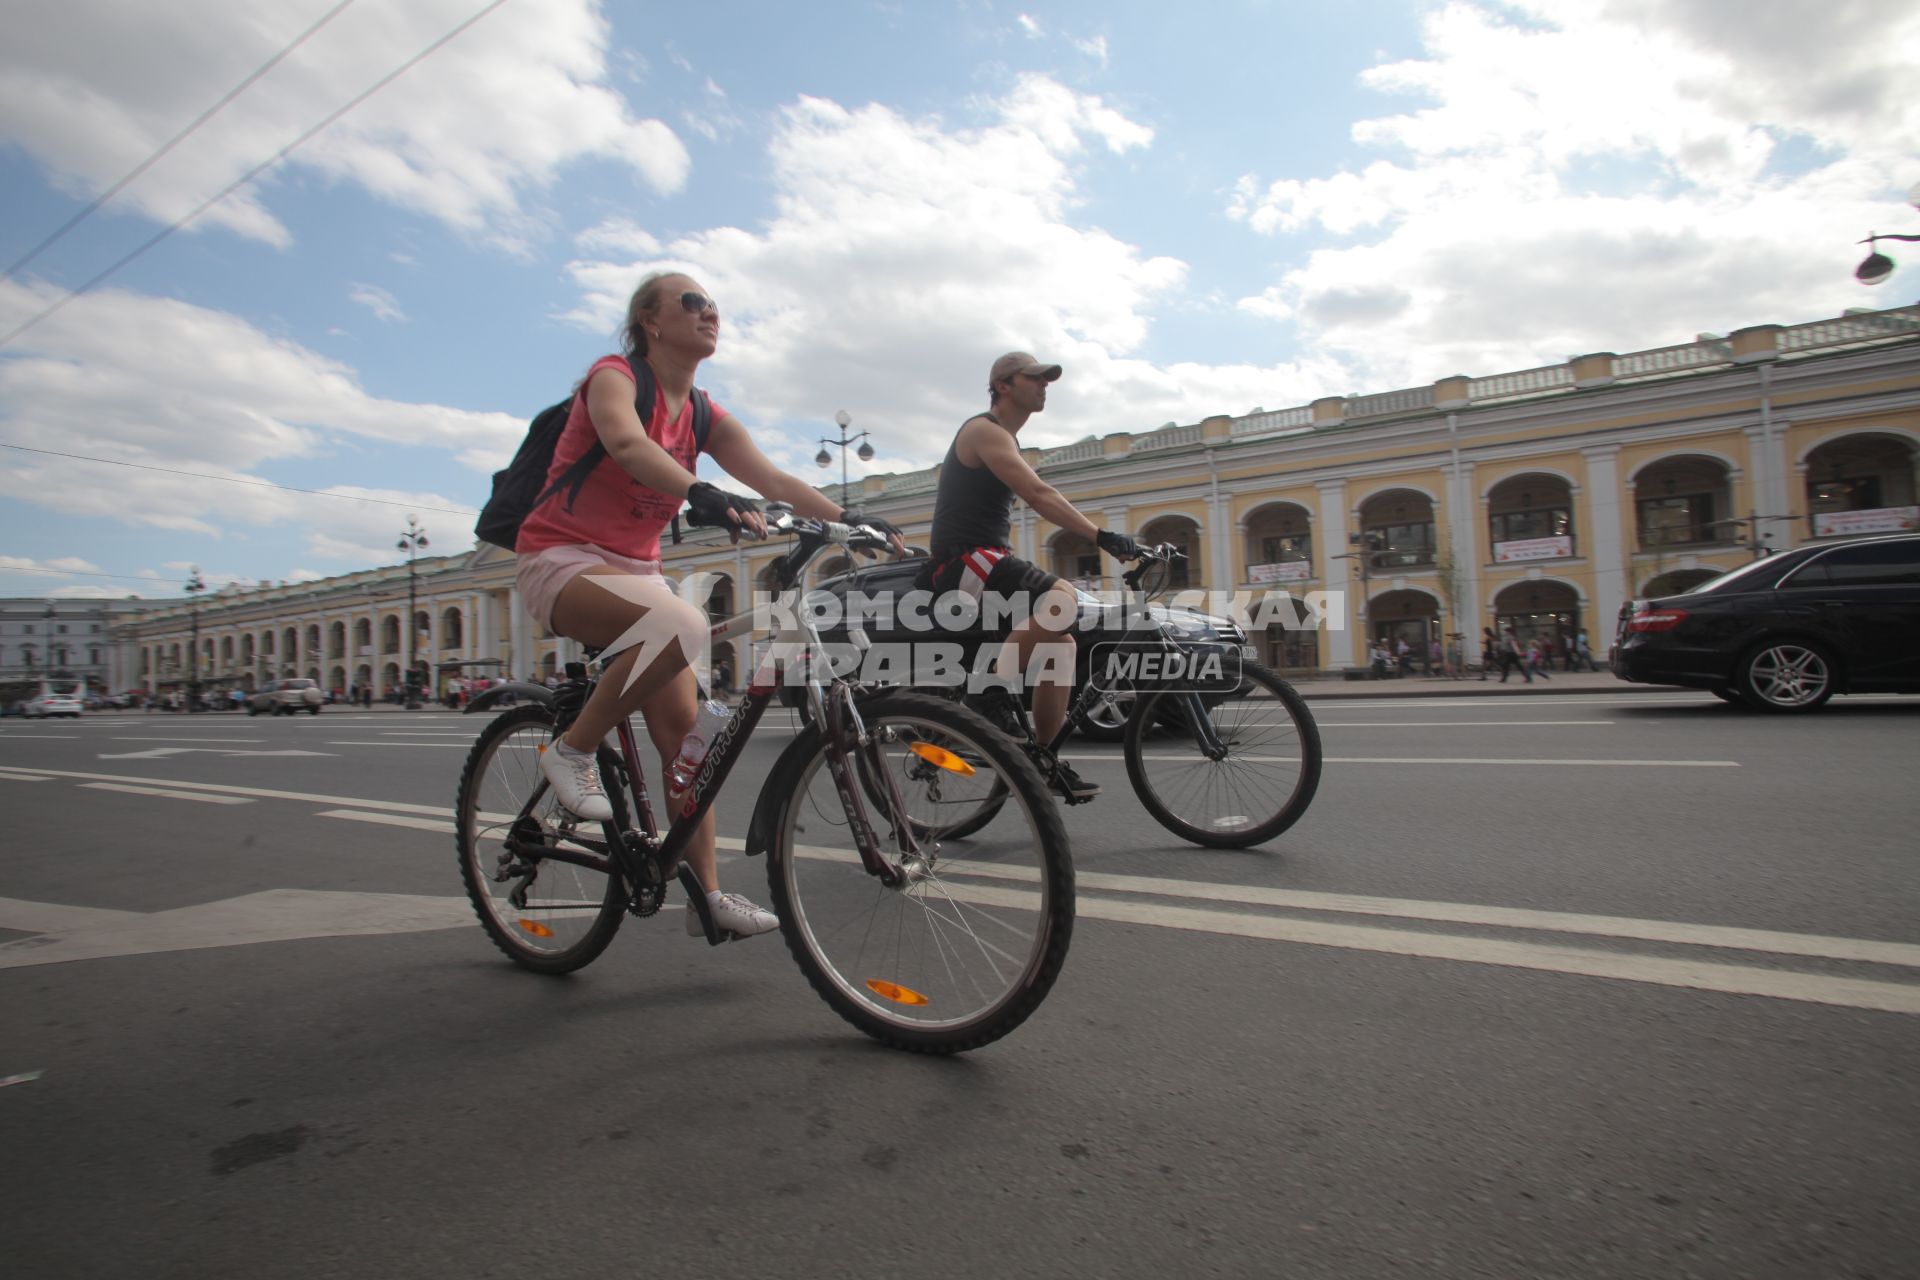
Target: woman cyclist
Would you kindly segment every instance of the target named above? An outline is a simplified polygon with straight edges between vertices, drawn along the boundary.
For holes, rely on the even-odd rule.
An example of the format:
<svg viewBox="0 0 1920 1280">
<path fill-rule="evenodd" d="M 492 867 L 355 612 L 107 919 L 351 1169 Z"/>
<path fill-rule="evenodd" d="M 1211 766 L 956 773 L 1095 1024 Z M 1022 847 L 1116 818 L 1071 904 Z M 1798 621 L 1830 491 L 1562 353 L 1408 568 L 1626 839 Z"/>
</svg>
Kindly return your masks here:
<svg viewBox="0 0 1920 1280">
<path fill-rule="evenodd" d="M 518 588 L 530 614 L 549 631 L 603 651 L 604 672 L 576 722 L 542 754 L 541 767 L 561 804 L 586 821 L 605 821 L 613 816 L 594 761 L 600 742 L 637 709 L 664 766 L 671 761 L 696 718 L 697 683 L 689 662 L 705 642 L 709 621 L 661 576 L 659 535 L 685 501 L 701 523 L 727 527 L 734 538 L 765 533 L 765 521 L 755 502 L 695 480 L 694 372 L 718 348 L 719 308 L 697 282 L 683 273 L 661 272 L 643 279 L 630 299 L 623 331 L 623 350 L 650 367 L 658 388 L 645 421 L 636 410 L 636 385 L 625 357 L 611 355 L 594 362 L 576 396 L 548 472 L 549 487 L 599 439 L 607 452 L 571 502 L 557 496 L 534 508 L 517 534 Z M 767 499 L 790 503 L 797 513 L 834 521 L 853 516 L 900 538 L 888 522 L 847 512 L 767 459 L 738 419 L 714 404 L 705 450 L 729 475 Z M 715 816 L 710 812 L 686 848 L 685 860 L 705 890 L 716 925 L 725 934 L 749 936 L 777 928 L 778 918 L 739 895 L 719 892 L 715 852 Z M 688 934 L 705 936 L 691 902 L 685 915 Z"/>
</svg>

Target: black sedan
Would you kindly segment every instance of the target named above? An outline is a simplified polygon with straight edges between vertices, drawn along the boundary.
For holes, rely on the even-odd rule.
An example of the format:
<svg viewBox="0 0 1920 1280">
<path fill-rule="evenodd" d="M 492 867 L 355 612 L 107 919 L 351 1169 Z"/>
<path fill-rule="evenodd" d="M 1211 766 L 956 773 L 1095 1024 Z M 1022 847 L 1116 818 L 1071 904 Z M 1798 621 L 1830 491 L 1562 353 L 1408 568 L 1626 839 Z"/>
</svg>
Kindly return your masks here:
<svg viewBox="0 0 1920 1280">
<path fill-rule="evenodd" d="M 1189 655 L 1218 651 L 1236 673 L 1239 660 L 1254 657 L 1243 629 L 1230 620 L 1205 614 L 1187 605 L 1155 603 L 1128 611 L 1112 608 L 1084 611 L 1073 630 L 1077 643 L 1075 685 L 1087 682 L 1095 652 L 1104 657 L 1115 648 L 1132 649 L 1141 646 L 1142 628 L 1168 638 Z M 849 591 L 899 602 L 911 592 L 926 561 L 922 556 L 858 568 L 853 572 L 825 580 L 816 588 L 845 600 Z M 863 619 L 863 629 L 874 643 L 958 643 L 967 670 L 979 660 L 979 646 L 989 641 L 997 647 L 1001 632 L 934 630 L 910 627 L 897 616 Z M 1118 741 L 1124 734 L 1134 695 L 1125 685 L 1109 686 L 1108 695 L 1095 704 L 1081 732 L 1100 741 Z M 829 646 L 844 645 L 849 637 L 844 621 L 833 621 L 822 627 L 821 637 Z M 799 705 L 805 695 L 796 687 L 786 686 L 780 696 L 790 705 Z"/>
<path fill-rule="evenodd" d="M 1622 610 L 1610 664 L 1616 676 L 1629 681 L 1706 688 L 1730 702 L 1778 712 L 1810 711 L 1837 693 L 1920 693 L 1920 535 L 1903 534 L 1804 546 L 1755 561 L 1678 596 L 1630 601 Z"/>
</svg>

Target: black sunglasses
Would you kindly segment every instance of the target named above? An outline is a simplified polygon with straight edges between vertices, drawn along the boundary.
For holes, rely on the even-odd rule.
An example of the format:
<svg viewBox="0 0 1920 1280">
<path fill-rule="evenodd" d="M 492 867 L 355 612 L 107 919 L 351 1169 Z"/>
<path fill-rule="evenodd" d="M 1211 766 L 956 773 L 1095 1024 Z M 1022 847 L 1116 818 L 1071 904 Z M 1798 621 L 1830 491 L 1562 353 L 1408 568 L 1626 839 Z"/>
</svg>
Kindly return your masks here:
<svg viewBox="0 0 1920 1280">
<path fill-rule="evenodd" d="M 685 291 L 678 297 L 683 310 L 691 314 L 698 314 L 709 308 L 719 315 L 719 305 L 712 299 L 696 291 Z"/>
</svg>

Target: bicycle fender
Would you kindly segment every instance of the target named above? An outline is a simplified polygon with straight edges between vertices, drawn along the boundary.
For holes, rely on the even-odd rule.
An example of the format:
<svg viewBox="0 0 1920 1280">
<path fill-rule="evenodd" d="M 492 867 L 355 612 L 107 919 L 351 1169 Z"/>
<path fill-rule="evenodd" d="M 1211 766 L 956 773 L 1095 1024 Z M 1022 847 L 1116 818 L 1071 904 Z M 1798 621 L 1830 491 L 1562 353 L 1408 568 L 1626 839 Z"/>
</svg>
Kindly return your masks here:
<svg viewBox="0 0 1920 1280">
<path fill-rule="evenodd" d="M 781 802 L 797 789 L 800 771 L 811 754 L 819 748 L 820 738 L 818 730 L 809 725 L 791 739 L 767 776 L 756 802 L 744 844 L 744 852 L 748 857 L 760 854 L 768 849 Z"/>
<path fill-rule="evenodd" d="M 491 709 L 509 698 L 530 701 L 551 707 L 555 701 L 553 691 L 541 685 L 521 682 L 514 682 L 489 688 L 468 702 L 463 712 L 469 714 Z"/>
</svg>

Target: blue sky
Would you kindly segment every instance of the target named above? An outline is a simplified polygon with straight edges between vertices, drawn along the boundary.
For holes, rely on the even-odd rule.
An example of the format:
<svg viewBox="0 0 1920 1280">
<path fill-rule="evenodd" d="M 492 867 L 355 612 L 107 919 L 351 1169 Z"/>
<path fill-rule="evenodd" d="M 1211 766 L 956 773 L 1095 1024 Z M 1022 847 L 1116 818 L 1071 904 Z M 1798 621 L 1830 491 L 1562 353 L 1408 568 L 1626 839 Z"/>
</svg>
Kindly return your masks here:
<svg viewBox="0 0 1920 1280">
<path fill-rule="evenodd" d="M 1912 84 L 1920 11 L 1905 0 L 1657 0 L 1148 4 L 897 3 L 640 5 L 586 0 L 509 0 L 281 163 L 0 349 L 0 444 L 0 499 L 0 595 L 174 595 L 190 563 L 215 583 L 321 577 L 395 560 L 394 537 L 416 511 L 442 553 L 470 546 L 470 516 L 530 417 L 606 351 L 626 292 L 650 268 L 690 269 L 724 305 L 722 344 L 702 380 L 790 469 L 825 480 L 810 459 L 838 408 L 874 434 L 876 472 L 928 466 L 982 396 L 985 365 L 1013 346 L 1064 362 L 1069 373 L 1029 433 L 1041 443 L 1552 363 L 1586 350 L 1638 350 L 1761 322 L 1791 323 L 1914 300 L 1912 267 L 1870 292 L 1849 277 L 1867 230 L 1920 232 L 1903 194 L 1920 175 Z M 0 265 L 12 263 L 341 1 L 186 0 L 154 9 L 77 0 L 0 49 Z M 295 51 L 63 240 L 0 283 L 0 334 L 27 322 L 482 8 L 486 0 L 351 0 Z"/>
</svg>

